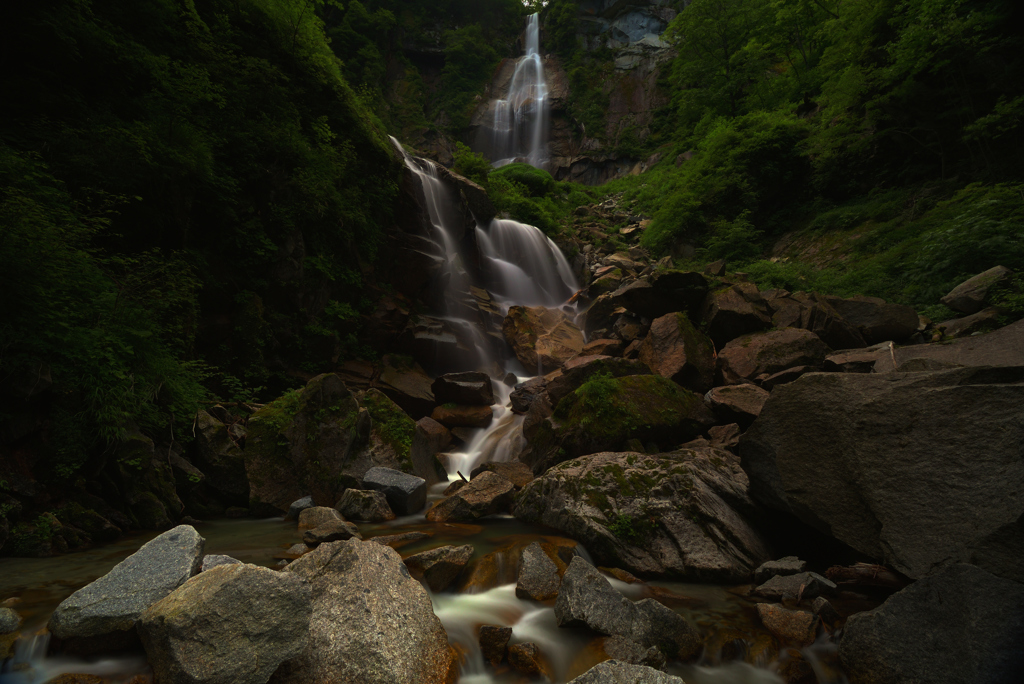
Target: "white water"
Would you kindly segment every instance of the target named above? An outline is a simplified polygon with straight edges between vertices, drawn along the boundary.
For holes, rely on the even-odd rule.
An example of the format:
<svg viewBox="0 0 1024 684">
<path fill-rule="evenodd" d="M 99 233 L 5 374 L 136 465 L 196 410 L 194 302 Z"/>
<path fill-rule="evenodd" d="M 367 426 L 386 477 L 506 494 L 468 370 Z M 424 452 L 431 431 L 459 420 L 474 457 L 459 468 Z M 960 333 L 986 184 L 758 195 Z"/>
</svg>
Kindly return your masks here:
<svg viewBox="0 0 1024 684">
<path fill-rule="evenodd" d="M 496 160 L 493 165 L 498 166 L 521 160 L 542 169 L 548 161 L 547 141 L 549 122 L 548 88 L 545 78 L 539 43 L 539 14 L 529 16 L 525 33 L 526 53 L 518 60 L 506 99 L 496 100 L 494 108 L 493 141 L 492 155 Z"/>
<path fill-rule="evenodd" d="M 486 231 L 477 227 L 477 238 L 481 254 L 485 262 L 485 273 L 493 296 L 507 308 L 513 304 L 554 308 L 562 306 L 580 287 L 566 259 L 557 246 L 536 227 L 505 219 L 494 219 Z"/>
</svg>

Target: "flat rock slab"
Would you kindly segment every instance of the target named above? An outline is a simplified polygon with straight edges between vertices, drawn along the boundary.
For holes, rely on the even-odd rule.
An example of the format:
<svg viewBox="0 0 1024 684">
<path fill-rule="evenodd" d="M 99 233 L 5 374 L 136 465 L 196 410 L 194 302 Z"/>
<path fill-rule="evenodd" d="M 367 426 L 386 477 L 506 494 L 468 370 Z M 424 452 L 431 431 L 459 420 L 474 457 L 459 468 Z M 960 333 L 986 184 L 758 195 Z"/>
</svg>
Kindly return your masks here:
<svg viewBox="0 0 1024 684">
<path fill-rule="evenodd" d="M 108 646 L 120 646 L 127 635 L 133 639 L 134 628 L 142 613 L 153 604 L 165 597 L 199 572 L 205 541 L 192 526 L 182 525 L 164 533 L 147 543 L 101 578 L 77 591 L 60 604 L 49 621 L 50 632 L 61 640 L 79 640 L 79 651 L 105 650 Z"/>
<path fill-rule="evenodd" d="M 364 476 L 363 481 L 364 488 L 383 492 L 392 510 L 398 515 L 411 515 L 419 512 L 424 508 L 426 501 L 426 480 L 391 468 L 375 467 L 368 470 Z"/>
<path fill-rule="evenodd" d="M 311 546 L 324 543 L 340 541 L 354 538 L 358 540 L 362 538 L 356 526 L 350 522 L 339 520 L 330 520 L 312 529 L 306 531 L 303 535 L 303 542 Z"/>
<path fill-rule="evenodd" d="M 767 561 L 757 568 L 754 573 L 754 580 L 755 584 L 761 585 L 769 580 L 773 577 L 779 575 L 783 576 L 801 573 L 806 570 L 806 562 L 801 560 L 795 556 L 788 556 L 777 560 Z"/>
<path fill-rule="evenodd" d="M 453 494 L 437 502 L 426 514 L 426 519 L 435 522 L 444 522 L 451 521 L 468 522 L 490 515 L 507 511 L 511 505 L 515 490 L 513 485 L 509 480 L 494 472 L 484 471 Z"/>
<path fill-rule="evenodd" d="M 449 403 L 469 405 L 489 406 L 494 403 L 494 397 L 491 379 L 486 373 L 475 371 L 445 374 L 435 380 L 431 386 L 437 403 L 442 404 Z"/>
<path fill-rule="evenodd" d="M 614 660 L 609 660 L 599 664 L 572 680 L 569 684 L 685 684 L 684 680 L 647 666 L 631 664 Z"/>
<path fill-rule="evenodd" d="M 311 593 L 309 585 L 297 576 L 247 564 L 236 564 L 213 568 L 193 578 L 145 611 L 139 620 L 139 632 L 145 647 L 148 661 L 159 681 L 168 684 L 266 684 L 281 663 L 302 654 L 308 644 L 311 613 Z"/>
<path fill-rule="evenodd" d="M 708 405 L 722 421 L 738 424 L 742 429 L 748 428 L 760 413 L 769 396 L 769 392 L 753 384 L 745 384 L 717 387 L 712 389 L 705 394 L 705 401 Z"/>
<path fill-rule="evenodd" d="M 826 578 L 814 572 L 803 572 L 789 575 L 775 575 L 755 589 L 754 593 L 760 596 L 774 600 L 780 601 L 784 599 L 809 599 L 821 595 L 830 595 L 837 592 L 837 585 Z"/>
</svg>

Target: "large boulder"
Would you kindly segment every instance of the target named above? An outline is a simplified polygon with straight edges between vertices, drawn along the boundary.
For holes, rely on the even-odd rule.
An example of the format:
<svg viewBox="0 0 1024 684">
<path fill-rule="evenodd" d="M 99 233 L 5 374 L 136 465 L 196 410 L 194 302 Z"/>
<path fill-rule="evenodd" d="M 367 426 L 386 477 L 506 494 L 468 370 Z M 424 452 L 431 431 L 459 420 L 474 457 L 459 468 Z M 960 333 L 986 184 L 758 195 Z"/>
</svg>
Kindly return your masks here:
<svg viewBox="0 0 1024 684">
<path fill-rule="evenodd" d="M 491 379 L 486 373 L 474 371 L 446 374 L 433 381 L 432 390 L 438 404 L 450 403 L 470 405 L 489 406 L 494 403 L 494 398 Z"/>
<path fill-rule="evenodd" d="M 439 592 L 444 590 L 457 580 L 462 571 L 473 556 L 474 550 L 473 545 L 452 546 L 448 545 L 436 548 L 407 557 L 403 562 L 415 578 L 422 579 L 433 592 Z"/>
<path fill-rule="evenodd" d="M 615 378 L 605 374 L 596 374 L 559 402 L 551 415 L 532 426 L 529 414 L 524 424 L 524 433 L 529 443 L 529 450 L 519 457 L 538 473 L 559 462 L 586 454 L 626 449 L 632 440 L 638 440 L 645 445 L 656 445 L 655 450 L 684 443 L 703 433 L 715 420 L 701 397 L 660 376 L 640 375 Z"/>
<path fill-rule="evenodd" d="M 814 373 L 774 389 L 760 416 L 742 438 L 739 447 L 743 465 L 750 478 L 752 495 L 769 506 L 795 514 L 803 521 L 912 578 L 922 578 L 948 562 L 972 562 L 998 575 L 1024 582 L 1024 451 L 1024 367 L 1006 368 L 966 368 L 908 373 L 870 374 Z"/>
<path fill-rule="evenodd" d="M 725 384 L 739 384 L 762 379 L 789 368 L 800 366 L 821 366 L 830 349 L 818 336 L 806 330 L 791 328 L 749 335 L 732 340 L 721 349 L 718 356 L 718 364 Z"/>
<path fill-rule="evenodd" d="M 971 278 L 955 287 L 952 291 L 940 299 L 941 303 L 953 310 L 965 314 L 973 314 L 979 312 L 985 307 L 989 291 L 995 285 L 999 283 L 1012 274 L 1011 270 L 1003 266 L 996 266 Z"/>
<path fill-rule="evenodd" d="M 428 484 L 434 484 L 444 478 L 444 472 L 437 460 L 436 455 L 444 450 L 452 441 L 452 434 L 448 428 L 429 417 L 424 417 L 417 421 L 411 448 L 412 473 L 426 480 Z"/>
<path fill-rule="evenodd" d="M 955 564 L 900 591 L 876 609 L 851 616 L 847 622 L 839 646 L 839 657 L 852 684 L 905 684 L 909 682 L 956 684 L 1007 684 L 1018 681 L 1024 668 L 1024 585 L 996 577 L 972 565 Z"/>
<path fill-rule="evenodd" d="M 594 355 L 585 357 L 581 355 L 570 360 L 558 371 L 549 375 L 544 389 L 553 407 L 567 395 L 573 392 L 593 376 L 599 374 L 607 374 L 613 377 L 623 377 L 633 375 L 648 375 L 652 373 L 648 366 L 640 361 Z M 529 382 L 517 386 L 517 392 L 522 388 L 523 393 L 529 393 L 537 387 Z"/>
<path fill-rule="evenodd" d="M 622 308 L 638 316 L 650 319 L 657 318 L 673 312 L 684 311 L 695 313 L 699 308 L 707 292 L 707 281 L 701 274 L 693 272 L 673 271 L 664 271 L 653 275 L 646 279 L 642 278 L 623 284 L 610 294 L 610 304 L 612 308 Z"/>
<path fill-rule="evenodd" d="M 616 660 L 609 660 L 598 664 L 572 680 L 569 684 L 685 684 L 683 679 L 663 672 L 648 666 L 627 663 Z"/>
<path fill-rule="evenodd" d="M 811 331 L 830 347 L 834 349 L 851 349 L 865 346 L 865 340 L 858 329 L 840 316 L 821 294 L 800 292 L 791 294 L 784 291 L 776 291 L 776 296 L 768 298 L 768 304 L 773 309 L 772 323 L 775 328 L 798 328 Z"/>
<path fill-rule="evenodd" d="M 191 579 L 172 593 L 148 608 L 140 617 L 138 628 L 151 667 L 161 684 L 265 684 L 283 662 L 301 655 L 308 645 L 311 610 L 311 592 L 308 584 L 297 576 L 247 564 L 217 566 Z"/>
<path fill-rule="evenodd" d="M 66 647 L 77 652 L 92 652 L 116 649 L 136 642 L 135 626 L 143 612 L 153 604 L 165 597 L 200 571 L 205 541 L 192 526 L 182 525 L 168 531 L 148 542 L 102 577 L 75 592 L 61 603 L 51 616 L 48 627 L 52 634 L 66 643 Z"/>
<path fill-rule="evenodd" d="M 259 410 L 249 418 L 245 454 L 245 464 L 250 487 L 250 508 L 259 515 L 287 512 L 292 502 L 309 494 L 318 505 L 332 507 L 346 487 L 346 475 L 350 484 L 356 482 L 373 463 L 369 457 L 371 418 L 336 374 L 326 374 L 312 378 L 303 390 L 289 393 Z"/>
<path fill-rule="evenodd" d="M 859 330 L 866 343 L 870 345 L 889 340 L 900 341 L 907 339 L 916 332 L 919 326 L 918 315 L 912 307 L 888 303 L 879 298 L 860 296 L 847 299 L 827 295 L 824 300 L 835 309 L 841 317 Z"/>
<path fill-rule="evenodd" d="M 398 515 L 410 515 L 420 512 L 426 504 L 426 481 L 422 478 L 392 469 L 381 467 L 375 467 L 366 471 L 363 480 L 363 488 L 383 492 L 392 511 Z"/>
<path fill-rule="evenodd" d="M 582 331 L 571 322 L 566 314 L 560 310 L 537 307 L 512 306 L 503 322 L 503 333 L 520 362 L 528 369 L 549 372 L 558 368 L 567 361 L 581 352 L 585 343 Z"/>
<path fill-rule="evenodd" d="M 730 341 L 738 337 L 766 329 L 771 326 L 771 316 L 769 308 L 755 285 L 751 283 L 741 283 L 709 293 L 704 304 L 702 317 L 705 322 L 707 333 L 719 350 Z"/>
<path fill-rule="evenodd" d="M 990 333 L 956 340 L 949 343 L 913 345 L 895 348 L 892 352 L 877 359 L 873 366 L 874 373 L 882 373 L 894 370 L 919 370 L 925 367 L 972 366 L 990 366 L 999 367 L 1024 366 L 1024 319 Z"/>
<path fill-rule="evenodd" d="M 752 570 L 770 557 L 766 543 L 743 517 L 757 510 L 747 496 L 747 482 L 736 457 L 722 450 L 704 449 L 653 455 L 634 453 L 598 453 L 559 464 L 525 487 L 516 498 L 513 514 L 522 521 L 552 527 L 583 543 L 599 564 L 624 568 L 635 573 L 695 581 L 746 582 Z"/>
<path fill-rule="evenodd" d="M 230 426 L 222 422 L 206 411 L 201 410 L 196 415 L 194 460 L 205 479 L 205 485 L 224 498 L 225 503 L 237 505 L 247 505 L 249 498 L 249 484 L 245 467 L 245 458 L 235 425 Z"/>
<path fill-rule="evenodd" d="M 426 519 L 433 522 L 470 522 L 486 516 L 507 511 L 512 501 L 514 490 L 512 482 L 495 472 L 483 471 L 466 485 L 453 494 L 437 502 L 426 514 Z"/>
<path fill-rule="evenodd" d="M 433 381 L 420 365 L 407 358 L 393 355 L 385 355 L 382 359 L 382 366 L 379 374 L 374 382 L 374 386 L 393 401 L 415 420 L 429 414 L 436 402 L 431 388 Z"/>
<path fill-rule="evenodd" d="M 639 349 L 639 359 L 656 374 L 670 379 L 687 389 L 703 394 L 713 386 L 715 375 L 715 351 L 713 343 L 693 325 L 685 313 L 670 313 L 654 320 Z"/>
<path fill-rule="evenodd" d="M 454 662 L 445 630 L 433 611 L 430 599 L 420 583 L 411 577 L 397 552 L 382 544 L 352 540 L 325 544 L 288 565 L 283 572 L 296 575 L 309 583 L 312 593 L 312 613 L 308 645 L 303 654 L 283 665 L 272 680 L 276 684 L 441 684 L 448 682 Z"/>
<path fill-rule="evenodd" d="M 411 455 L 411 450 L 417 425 L 403 410 L 400 406 L 379 390 L 371 389 L 363 394 L 359 403 L 369 414 L 371 422 L 369 453 L 365 455 L 359 467 L 372 465 L 394 467 L 410 473 L 414 467 Z M 356 478 L 356 471 L 350 470 L 349 474 Z"/>
<path fill-rule="evenodd" d="M 171 528 L 185 506 L 177 494 L 174 471 L 165 454 L 157 454 L 153 440 L 140 432 L 132 431 L 114 448 L 104 472 L 109 475 L 119 503 L 124 509 L 131 521 L 131 527 L 150 530 L 163 530 Z"/>
</svg>

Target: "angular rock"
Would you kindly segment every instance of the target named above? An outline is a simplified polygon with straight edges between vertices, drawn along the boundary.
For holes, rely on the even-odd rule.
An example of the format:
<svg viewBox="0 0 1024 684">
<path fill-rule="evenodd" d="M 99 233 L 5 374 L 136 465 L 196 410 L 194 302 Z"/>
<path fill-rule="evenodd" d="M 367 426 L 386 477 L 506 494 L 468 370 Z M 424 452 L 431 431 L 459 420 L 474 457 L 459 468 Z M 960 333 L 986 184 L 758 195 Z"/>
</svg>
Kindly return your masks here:
<svg viewBox="0 0 1024 684">
<path fill-rule="evenodd" d="M 229 430 L 229 426 L 202 410 L 196 414 L 195 448 L 194 457 L 196 464 L 205 476 L 205 484 L 224 497 L 226 501 L 233 504 L 244 505 L 248 503 L 250 489 L 245 462 L 245 455 L 237 438 Z"/>
<path fill-rule="evenodd" d="M 666 658 L 657 647 L 653 646 L 646 648 L 631 639 L 619 636 L 613 636 L 602 639 L 601 648 L 611 659 L 635 665 L 642 665 L 658 669 L 662 668 L 665 664 Z"/>
<path fill-rule="evenodd" d="M 829 580 L 814 572 L 803 572 L 789 575 L 775 575 L 755 588 L 754 593 L 759 596 L 778 601 L 785 599 L 810 599 L 824 594 L 829 595 L 837 593 L 837 586 Z"/>
<path fill-rule="evenodd" d="M 241 561 L 226 555 L 218 555 L 207 555 L 203 557 L 201 565 L 200 572 L 206 572 L 215 567 L 218 567 L 224 565 L 232 565 L 241 564 Z"/>
<path fill-rule="evenodd" d="M 826 598 L 819 596 L 812 601 L 812 607 L 814 615 L 821 619 L 826 626 L 830 629 L 834 628 L 842 618 L 833 606 Z"/>
<path fill-rule="evenodd" d="M 825 372 L 868 373 L 874 372 L 877 362 L 888 359 L 894 354 L 894 345 L 890 340 L 862 349 L 856 349 L 840 350 L 826 356 L 822 367 Z"/>
<path fill-rule="evenodd" d="M 380 544 L 350 540 L 325 544 L 290 564 L 283 572 L 297 575 L 309 583 L 312 591 L 312 617 L 309 630 L 309 643 L 303 654 L 282 666 L 274 678 L 275 684 L 310 684 L 324 682 L 347 682 L 365 684 L 441 684 L 448 681 L 453 662 L 446 632 L 434 613 L 428 595 L 418 581 L 412 579 L 396 551 Z"/>
<path fill-rule="evenodd" d="M 426 519 L 433 522 L 469 522 L 485 516 L 507 511 L 512 501 L 515 489 L 509 480 L 493 472 L 485 471 L 474 478 L 466 485 L 453 494 L 439 501 L 426 512 Z"/>
<path fill-rule="evenodd" d="M 594 375 L 599 374 L 608 374 L 616 378 L 635 375 L 650 375 L 651 371 L 646 364 L 639 361 L 597 356 L 579 356 L 567 362 L 562 368 L 560 375 L 553 375 L 546 385 L 546 391 L 553 406 L 557 405 L 560 400 L 577 389 Z"/>
<path fill-rule="evenodd" d="M 0 607 L 0 635 L 5 635 L 16 631 L 21 627 L 22 620 L 18 613 L 7 607 Z"/>
<path fill-rule="evenodd" d="M 394 520 L 396 516 L 389 506 L 386 497 L 383 492 L 351 489 L 347 489 L 335 507 L 345 519 L 373 523 Z"/>
<path fill-rule="evenodd" d="M 324 374 L 311 379 L 302 391 L 288 394 L 257 411 L 249 418 L 245 453 L 245 465 L 250 487 L 249 504 L 254 513 L 262 515 L 288 511 L 291 503 L 308 494 L 318 505 L 331 506 L 337 501 L 345 487 L 346 478 L 357 480 L 373 464 L 368 449 L 372 419 L 336 374 Z"/>
<path fill-rule="evenodd" d="M 623 350 L 625 346 L 622 340 L 602 338 L 590 341 L 584 347 L 580 355 L 583 356 L 591 356 L 595 355 L 602 356 L 618 356 Z"/>
<path fill-rule="evenodd" d="M 117 648 L 135 641 L 135 625 L 145 610 L 169 594 L 199 572 L 205 541 L 191 526 L 183 525 L 165 532 L 147 543 L 101 578 L 78 590 L 60 604 L 50 619 L 48 626 L 54 636 L 66 642 L 74 641 L 77 652 L 91 652 Z"/>
<path fill-rule="evenodd" d="M 491 625 L 481 625 L 479 635 L 479 643 L 483 657 L 495 668 L 504 660 L 508 644 L 512 636 L 513 631 L 511 627 Z"/>
<path fill-rule="evenodd" d="M 876 609 L 851 616 L 847 621 L 839 645 L 839 654 L 844 670 L 854 683 L 894 684 L 912 682 L 941 682 L 950 684 L 1005 683 L 1018 681 L 1024 666 L 1024 649 L 1020 648 L 1024 627 L 1024 585 L 996 577 L 972 565 L 954 564 L 901 590 Z"/>
<path fill-rule="evenodd" d="M 955 287 L 952 291 L 940 299 L 941 303 L 954 310 L 964 314 L 973 314 L 982 310 L 985 306 L 989 290 L 1008 276 L 1012 274 L 1011 270 L 1003 266 L 996 266 L 971 278 Z"/>
<path fill-rule="evenodd" d="M 512 514 L 522 521 L 555 528 L 585 545 L 599 564 L 625 568 L 631 572 L 697 581 L 746 582 L 752 570 L 770 557 L 767 545 L 758 532 L 745 520 L 744 515 L 757 515 L 747 493 L 747 483 L 736 456 L 722 450 L 702 449 L 652 455 L 633 453 L 598 453 L 558 464 L 524 488 L 517 498 Z"/>
<path fill-rule="evenodd" d="M 737 423 L 741 429 L 745 429 L 749 427 L 760 413 L 769 396 L 768 392 L 753 384 L 741 384 L 714 388 L 705 395 L 705 401 L 709 406 L 722 421 Z"/>
<path fill-rule="evenodd" d="M 531 469 L 524 463 L 517 461 L 510 461 L 508 462 L 489 462 L 481 464 L 472 470 L 470 477 L 475 478 L 483 472 L 493 472 L 501 476 L 510 481 L 517 490 L 521 489 L 534 479 L 534 475 Z"/>
<path fill-rule="evenodd" d="M 324 543 L 348 540 L 353 538 L 358 539 L 362 538 L 356 526 L 350 522 L 339 520 L 332 520 L 323 523 L 311 529 L 306 530 L 303 535 L 303 542 L 308 545 L 313 546 Z"/>
<path fill-rule="evenodd" d="M 429 486 L 443 479 L 435 456 L 444 450 L 452 441 L 452 434 L 446 427 L 429 417 L 424 417 L 417 421 L 410 454 L 412 463 L 413 474 L 426 480 Z"/>
<path fill-rule="evenodd" d="M 417 541 L 430 538 L 432 533 L 421 532 L 417 531 L 412 531 L 391 535 L 384 535 L 371 538 L 370 541 L 395 548 L 401 547 Z"/>
<path fill-rule="evenodd" d="M 434 408 L 430 418 L 449 428 L 463 427 L 480 428 L 489 426 L 493 419 L 493 411 L 491 406 L 476 406 L 447 404 Z"/>
<path fill-rule="evenodd" d="M 754 584 L 761 585 L 776 576 L 785 576 L 798 574 L 804 572 L 806 568 L 806 562 L 801 560 L 795 556 L 789 556 L 776 560 L 767 561 L 757 568 L 754 573 Z"/>
<path fill-rule="evenodd" d="M 935 362 L 941 367 L 960 366 L 978 367 L 983 366 L 1003 367 L 1024 366 L 1024 319 L 987 334 L 958 339 L 945 343 L 912 345 L 896 348 L 893 353 L 879 359 L 874 366 L 875 373 L 883 373 L 895 370 L 920 370 L 921 366 L 913 367 L 919 362 Z"/>
<path fill-rule="evenodd" d="M 380 467 L 375 467 L 367 471 L 363 479 L 364 489 L 376 490 L 384 493 L 391 508 L 397 515 L 412 515 L 422 510 L 426 502 L 426 483 L 424 479 L 392 469 Z"/>
<path fill-rule="evenodd" d="M 670 379 L 687 389 L 702 394 L 713 386 L 715 372 L 715 351 L 713 343 L 691 323 L 684 313 L 670 313 L 654 320 L 640 347 L 639 360 L 645 364 L 656 374 Z"/>
<path fill-rule="evenodd" d="M 738 444 L 743 431 L 737 423 L 731 423 L 727 425 L 715 426 L 708 429 L 708 434 L 711 446 L 715 448 L 733 450 Z"/>
<path fill-rule="evenodd" d="M 507 652 L 508 661 L 513 670 L 529 677 L 540 677 L 545 669 L 539 647 L 533 642 L 524 642 L 509 646 Z"/>
<path fill-rule="evenodd" d="M 776 604 L 758 603 L 757 610 L 760 618 L 765 627 L 781 641 L 785 644 L 801 648 L 814 643 L 816 636 L 817 617 L 813 614 L 805 611 L 790 610 Z"/>
<path fill-rule="evenodd" d="M 699 654 L 703 645 L 703 636 L 687 620 L 677 613 L 654 599 L 644 599 L 633 604 L 636 612 L 633 629 L 629 637 L 642 645 L 656 647 L 667 656 L 674 659 L 689 660 Z"/>
<path fill-rule="evenodd" d="M 339 511 L 333 508 L 322 506 L 316 506 L 302 511 L 299 515 L 298 524 L 299 531 L 316 528 L 325 523 L 336 521 L 342 521 L 343 519 Z"/>
<path fill-rule="evenodd" d="M 433 381 L 419 365 L 402 358 L 386 355 L 382 358 L 383 366 L 373 386 L 393 401 L 415 420 L 429 415 L 436 401 L 431 388 Z"/>
<path fill-rule="evenodd" d="M 995 308 L 987 308 L 962 318 L 945 321 L 934 326 L 942 331 L 943 336 L 950 339 L 969 336 L 990 331 L 1001 327 L 1001 312 Z"/>
<path fill-rule="evenodd" d="M 298 520 L 301 513 L 307 509 L 312 508 L 316 505 L 311 497 L 307 496 L 299 499 L 293 502 L 289 505 L 285 520 Z"/>
<path fill-rule="evenodd" d="M 503 323 L 503 333 L 520 362 L 529 370 L 535 369 L 549 372 L 558 368 L 571 358 L 581 352 L 585 343 L 583 333 L 570 321 L 565 313 L 559 310 L 536 307 L 512 306 Z"/>
<path fill-rule="evenodd" d="M 797 366 L 772 374 L 760 381 L 761 387 L 766 390 L 771 391 L 777 386 L 791 382 L 806 373 L 811 372 L 820 372 L 822 369 L 816 366 Z"/>
<path fill-rule="evenodd" d="M 237 683 L 265 684 L 282 662 L 299 656 L 308 645 L 311 610 L 311 592 L 308 584 L 297 576 L 247 564 L 216 567 L 198 575 L 146 610 L 140 618 L 138 628 L 149 662 L 158 680 L 166 684 Z"/>
<path fill-rule="evenodd" d="M 828 346 L 835 349 L 851 349 L 865 346 L 865 340 L 857 328 L 848 322 L 826 301 L 825 297 L 816 293 L 786 293 L 777 297 L 768 297 L 768 293 L 764 293 L 773 312 L 772 318 L 773 326 L 780 329 L 789 327 L 804 329 L 814 333 Z"/>
<path fill-rule="evenodd" d="M 796 366 L 821 365 L 830 350 L 818 337 L 809 331 L 792 328 L 745 336 L 731 341 L 719 351 L 718 364 L 725 384 L 742 384 L 763 375 L 768 376 Z"/>
<path fill-rule="evenodd" d="M 488 406 L 494 404 L 494 398 L 491 379 L 486 373 L 473 371 L 446 374 L 436 379 L 431 386 L 436 402 L 440 404 L 449 403 L 469 405 Z"/>
<path fill-rule="evenodd" d="M 741 439 L 739 449 L 753 496 L 769 506 L 791 513 L 855 549 L 912 578 L 922 578 L 950 561 L 970 561 L 1001 576 L 1024 581 L 1024 452 L 1024 368 L 961 368 L 950 370 L 879 374 L 813 373 L 774 390 L 759 418 Z"/>
<path fill-rule="evenodd" d="M 837 297 L 827 296 L 823 298 L 838 312 L 841 317 L 858 329 L 867 344 L 871 345 L 890 340 L 898 342 L 906 339 L 917 331 L 919 323 L 917 313 L 909 306 L 886 303 L 883 299 L 861 296 L 845 299 Z"/>
<path fill-rule="evenodd" d="M 407 557 L 404 562 L 414 578 L 423 579 L 433 592 L 440 592 L 446 589 L 457 580 L 462 571 L 473 555 L 475 549 L 472 545 L 444 546 Z"/>
<path fill-rule="evenodd" d="M 537 601 L 544 601 L 553 599 L 557 596 L 560 580 L 558 573 L 558 568 L 537 542 L 532 542 L 523 552 L 520 558 L 516 591 L 516 597 L 523 599 L 531 599 Z"/>
<path fill-rule="evenodd" d="M 631 664 L 614 660 L 610 660 L 598 664 L 573 680 L 568 684 L 685 684 L 684 680 L 679 677 L 670 675 L 648 666 Z"/>
<path fill-rule="evenodd" d="M 705 321 L 707 333 L 718 349 L 722 349 L 728 342 L 741 336 L 763 330 L 771 326 L 771 316 L 767 305 L 753 283 L 741 283 L 718 291 L 709 293 L 704 304 L 702 319 Z"/>
</svg>

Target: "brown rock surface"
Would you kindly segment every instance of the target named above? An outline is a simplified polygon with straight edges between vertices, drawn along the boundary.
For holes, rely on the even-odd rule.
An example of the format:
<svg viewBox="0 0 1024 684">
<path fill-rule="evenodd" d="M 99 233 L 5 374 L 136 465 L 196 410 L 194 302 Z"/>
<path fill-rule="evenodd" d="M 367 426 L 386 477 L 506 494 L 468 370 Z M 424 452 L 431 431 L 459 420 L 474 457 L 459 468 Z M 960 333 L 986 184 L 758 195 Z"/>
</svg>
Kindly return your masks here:
<svg viewBox="0 0 1024 684">
<path fill-rule="evenodd" d="M 789 328 L 785 329 L 748 335 L 732 340 L 719 351 L 718 364 L 725 384 L 743 384 L 763 374 L 771 375 L 792 367 L 822 364 L 830 349 L 813 333 L 802 329 Z"/>
<path fill-rule="evenodd" d="M 493 412 L 491 406 L 478 406 L 446 404 L 435 408 L 429 418 L 449 428 L 464 427 L 476 428 L 489 426 L 493 419 Z"/>
<path fill-rule="evenodd" d="M 474 478 L 466 485 L 450 496 L 439 501 L 426 512 L 426 519 L 433 522 L 460 521 L 470 521 L 507 510 L 512 501 L 515 488 L 509 480 L 493 472 L 486 471 Z"/>
<path fill-rule="evenodd" d="M 768 392 L 753 384 L 740 384 L 713 388 L 705 396 L 705 400 L 711 408 L 721 420 L 737 423 L 741 429 L 747 429 L 761 412 L 765 403 L 770 396 Z"/>
<path fill-rule="evenodd" d="M 703 316 L 708 336 L 712 339 L 718 349 L 722 349 L 728 342 L 738 337 L 771 327 L 771 317 L 769 309 L 756 286 L 750 283 L 741 283 L 718 291 L 709 293 L 704 305 Z"/>
<path fill-rule="evenodd" d="M 808 612 L 788 609 L 776 604 L 758 603 L 757 610 L 760 618 L 765 627 L 785 644 L 800 647 L 807 646 L 815 642 L 817 618 L 814 614 Z"/>
<path fill-rule="evenodd" d="M 446 589 L 457 580 L 463 569 L 471 559 L 475 549 L 472 545 L 454 546 L 449 545 L 436 548 L 407 557 L 404 562 L 407 567 L 415 578 L 424 580 L 433 592 L 439 592 Z"/>
<path fill-rule="evenodd" d="M 670 379 L 687 389 L 699 393 L 704 393 L 713 385 L 715 372 L 715 352 L 713 343 L 693 325 L 685 313 L 670 313 L 654 320 L 639 350 L 639 360 L 645 364 L 656 374 Z"/>
<path fill-rule="evenodd" d="M 581 352 L 585 343 L 582 331 L 570 322 L 567 315 L 563 311 L 539 307 L 512 306 L 506 316 L 503 326 L 503 333 L 520 362 L 528 369 L 536 369 L 549 372 L 560 367 L 567 361 Z"/>
</svg>

